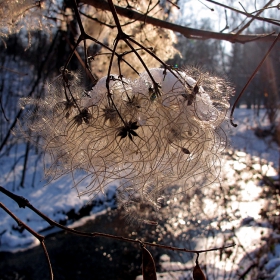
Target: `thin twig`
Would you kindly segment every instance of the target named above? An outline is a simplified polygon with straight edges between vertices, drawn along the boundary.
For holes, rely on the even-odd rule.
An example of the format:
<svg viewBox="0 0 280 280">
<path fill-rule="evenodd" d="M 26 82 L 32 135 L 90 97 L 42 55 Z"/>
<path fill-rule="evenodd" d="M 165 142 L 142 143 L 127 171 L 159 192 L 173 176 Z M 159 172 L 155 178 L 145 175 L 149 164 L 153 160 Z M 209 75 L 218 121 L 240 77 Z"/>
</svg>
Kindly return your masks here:
<svg viewBox="0 0 280 280">
<path fill-rule="evenodd" d="M 74 49 L 74 53 L 82 66 L 85 70 L 87 75 L 88 75 L 89 78 L 91 78 L 94 84 L 97 82 L 97 79 L 95 78 L 90 70 L 90 69 L 87 65 L 82 59 L 78 52 L 75 48 L 75 46 L 73 46 L 67 36 L 64 36 L 65 39 L 68 44 L 73 51 Z"/>
<path fill-rule="evenodd" d="M 116 12 L 120 15 L 126 17 L 130 19 L 136 19 L 143 22 L 159 27 L 171 30 L 179 33 L 188 38 L 197 39 L 210 39 L 225 40 L 233 43 L 237 42 L 240 43 L 244 43 L 248 42 L 253 39 L 258 38 L 261 42 L 273 41 L 275 38 L 275 36 L 266 37 L 262 34 L 239 35 L 235 37 L 235 34 L 231 34 L 201 30 L 197 29 L 190 28 L 172 23 L 145 15 L 137 12 L 133 10 L 129 10 L 125 8 L 121 7 L 115 5 Z M 106 10 L 111 10 L 107 2 L 103 0 L 96 1 L 92 0 L 83 0 L 83 3 L 93 6 L 99 9 Z M 259 18 L 256 19 L 271 23 L 280 26 L 280 24 L 275 22 L 271 19 Z M 236 11 L 244 14 L 250 17 L 254 17 L 252 14 L 247 14 L 241 11 L 237 10 Z M 224 5 L 225 8 L 231 8 L 229 7 Z M 218 2 L 214 2 L 212 3 L 219 4 Z"/>
<path fill-rule="evenodd" d="M 44 240 L 40 242 L 45 254 L 49 268 L 50 274 L 50 280 L 53 280 L 54 278 L 52 267 L 49 255 L 47 251 L 47 249 L 45 245 Z"/>
<path fill-rule="evenodd" d="M 268 56 L 278 40 L 280 36 L 280 32 L 270 47 L 261 61 L 253 73 L 250 77 L 247 82 L 238 96 L 238 97 L 234 103 L 231 111 L 230 118 L 230 122 L 232 126 L 236 127 L 238 125 L 233 123 L 233 114 L 236 106 L 246 89 L 258 71 Z"/>
<path fill-rule="evenodd" d="M 180 9 L 180 8 L 177 4 L 172 2 L 171 0 L 167 0 L 169 3 L 178 9 Z"/>
<path fill-rule="evenodd" d="M 22 73 L 12 69 L 1 66 L 0 65 L 0 69 L 3 69 L 16 74 L 20 76 L 28 76 L 28 73 Z"/>
<path fill-rule="evenodd" d="M 121 241 L 132 243 L 139 243 L 139 240 L 114 235 L 96 232 L 89 233 L 72 229 L 62 225 L 54 221 L 41 212 L 35 207 L 25 198 L 21 196 L 16 195 L 11 192 L 0 186 L 0 191 L 12 199 L 17 202 L 20 208 L 24 208 L 26 207 L 30 209 L 46 221 L 52 226 L 55 226 L 68 232 L 77 235 L 87 237 L 96 237 L 96 236 L 114 239 Z M 142 242 L 144 245 L 154 247 L 175 251 L 178 251 L 192 253 L 203 253 L 212 251 L 223 250 L 235 246 L 235 244 L 231 244 L 226 246 L 201 250 L 191 250 L 184 248 L 180 248 L 161 244 L 146 242 Z"/>
<path fill-rule="evenodd" d="M 221 33 L 226 30 L 229 29 L 228 20 L 227 14 L 227 10 L 226 9 L 224 10 L 225 14 L 226 23 L 225 27 L 219 32 Z"/>
<path fill-rule="evenodd" d="M 271 0 L 259 11 L 258 12 L 255 17 L 251 18 L 248 22 L 249 23 L 245 24 L 239 31 L 238 29 L 238 32 L 234 35 L 237 36 L 243 31 L 250 26 L 251 23 L 257 18 L 258 18 L 261 13 L 275 0 Z"/>
<path fill-rule="evenodd" d="M 207 8 L 212 11 L 215 11 L 213 10 L 215 9 L 211 8 L 201 1 L 199 0 L 198 1 Z"/>
<path fill-rule="evenodd" d="M 118 18 L 116 10 L 114 5 L 112 1 L 113 0 L 108 0 L 108 5 L 109 3 L 110 10 L 113 16 L 115 23 L 117 27 L 118 31 L 119 34 L 123 33 L 120 22 Z"/>
<path fill-rule="evenodd" d="M 211 0 L 205 0 L 216 5 L 218 5 L 231 10 L 237 13 L 239 13 L 251 18 L 253 18 L 261 21 L 268 22 L 272 24 L 278 25 L 279 26 L 280 24 L 271 19 L 257 16 L 254 15 L 246 12 L 244 12 L 240 10 L 236 9 L 224 4 Z"/>
<path fill-rule="evenodd" d="M 48 263 L 50 275 L 50 280 L 54 280 L 52 267 L 48 252 L 44 243 L 44 239 L 46 238 L 35 231 L 23 222 L 8 209 L 4 204 L 0 202 L 0 208 L 1 208 L 10 216 L 16 221 L 19 226 L 24 228 L 35 237 L 38 239 L 43 249 Z M 0 188 L 2 188 L 1 186 Z"/>
</svg>

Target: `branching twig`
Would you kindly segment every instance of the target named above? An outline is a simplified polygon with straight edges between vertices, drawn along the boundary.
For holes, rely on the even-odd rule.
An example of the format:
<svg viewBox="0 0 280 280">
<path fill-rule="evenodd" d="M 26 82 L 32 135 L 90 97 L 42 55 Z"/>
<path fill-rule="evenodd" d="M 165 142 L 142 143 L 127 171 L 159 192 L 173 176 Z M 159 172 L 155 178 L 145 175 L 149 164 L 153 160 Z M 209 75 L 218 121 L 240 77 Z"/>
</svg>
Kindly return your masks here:
<svg viewBox="0 0 280 280">
<path fill-rule="evenodd" d="M 135 243 L 139 243 L 139 240 L 128 238 L 122 236 L 118 236 L 97 232 L 89 233 L 72 229 L 62 225 L 54 221 L 41 212 L 35 207 L 25 198 L 21 196 L 16 195 L 11 192 L 0 186 L 0 191 L 12 199 L 17 202 L 20 208 L 24 208 L 26 207 L 30 209 L 46 221 L 52 226 L 55 226 L 70 233 L 81 236 L 88 237 L 96 237 L 96 236 L 115 239 L 126 242 Z M 160 248 L 174 251 L 178 251 L 190 253 L 203 253 L 212 251 L 223 250 L 235 246 L 235 244 L 231 244 L 227 246 L 220 247 L 207 249 L 203 250 L 190 250 L 185 248 L 181 248 L 160 244 L 141 241 L 146 246 L 148 246 Z M 38 236 L 34 235 L 36 238 Z"/>
<path fill-rule="evenodd" d="M 134 244 L 139 243 L 143 246 L 149 246 L 169 250 L 181 252 L 193 253 L 198 255 L 201 253 L 207 253 L 205 252 L 224 250 L 231 247 L 235 246 L 235 244 L 231 244 L 226 246 L 207 249 L 201 250 L 190 250 L 185 248 L 181 248 L 160 244 L 142 241 L 136 239 L 126 238 L 126 237 L 96 232 L 89 233 L 72 229 L 62 225 L 54 221 L 45 215 L 41 212 L 35 207 L 25 198 L 21 196 L 16 195 L 11 192 L 0 186 L 0 192 L 1 192 L 17 202 L 20 208 L 24 208 L 26 207 L 30 209 L 46 221 L 52 226 L 55 226 L 70 233 L 81 236 L 88 237 L 100 237 L 109 238 L 125 242 L 134 243 Z M 44 243 L 45 237 L 39 234 L 24 223 L 15 216 L 4 204 L 0 203 L 0 207 L 17 222 L 19 226 L 24 227 L 28 231 L 36 238 L 40 241 L 40 243 L 43 248 L 47 261 L 49 268 L 50 275 L 50 279 L 53 280 L 54 278 L 51 264 L 47 249 Z"/>
<path fill-rule="evenodd" d="M 227 11 L 226 9 L 224 10 L 225 14 L 226 25 L 225 26 L 220 32 L 221 33 L 229 28 L 228 22 Z"/>
<path fill-rule="evenodd" d="M 258 18 L 261 13 L 275 0 L 271 0 L 259 11 L 258 12 L 255 17 L 251 18 L 248 22 L 249 23 L 245 24 L 239 31 L 238 29 L 238 32 L 234 35 L 237 36 L 243 31 L 250 26 L 251 23 L 257 18 Z"/>
<path fill-rule="evenodd" d="M 233 43 L 237 42 L 242 43 L 250 42 L 253 38 L 263 42 L 273 41 L 276 37 L 272 35 L 270 36 L 263 36 L 266 34 L 259 34 L 241 35 L 235 36 L 235 34 L 229 34 L 202 30 L 190 28 L 172 23 L 145 15 L 137 12 L 133 10 L 129 10 L 125 8 L 121 7 L 115 5 L 115 9 L 118 14 L 125 17 L 132 19 L 136 19 L 143 22 L 159 27 L 171 30 L 179 33 L 188 38 L 197 39 L 210 39 L 225 40 Z M 110 10 L 109 4 L 103 0 L 96 1 L 92 0 L 83 0 L 83 3 L 93 6 L 96 8 L 104 10 Z M 280 24 L 270 19 L 256 17 L 250 14 L 234 9 L 237 13 L 238 12 L 245 14 L 246 16 L 255 18 L 259 20 L 265 21 L 279 26 Z M 215 4 L 219 5 L 220 3 L 212 1 L 209 1 Z M 224 5 L 225 8 L 231 8 L 229 7 Z"/>
<path fill-rule="evenodd" d="M 277 22 L 273 20 L 268 18 L 260 17 L 256 15 L 251 14 L 245 11 L 243 11 L 236 9 L 224 4 L 211 0 L 205 0 L 207 1 L 225 8 L 233 11 L 237 13 L 239 13 L 251 18 L 266 22 L 279 26 L 280 24 Z"/>
<path fill-rule="evenodd" d="M 53 273 L 51 264 L 48 252 L 45 245 L 44 241 L 45 237 L 39 234 L 24 223 L 9 210 L 4 204 L 0 202 L 0 208 L 1 208 L 10 216 L 15 220 L 20 227 L 22 227 L 32 234 L 32 235 L 38 239 L 44 251 L 47 261 L 49 267 L 50 275 L 50 279 L 53 280 Z M 1 186 L 0 188 L 2 188 Z M 21 205 L 20 207 L 22 207 Z"/>
</svg>

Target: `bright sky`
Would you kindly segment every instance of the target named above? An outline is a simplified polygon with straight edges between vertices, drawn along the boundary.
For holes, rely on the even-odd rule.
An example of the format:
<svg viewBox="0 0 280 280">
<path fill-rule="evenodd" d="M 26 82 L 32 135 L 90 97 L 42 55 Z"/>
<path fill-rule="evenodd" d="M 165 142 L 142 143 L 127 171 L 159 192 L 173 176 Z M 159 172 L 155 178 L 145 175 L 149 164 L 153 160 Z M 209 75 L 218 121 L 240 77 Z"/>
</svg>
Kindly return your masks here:
<svg viewBox="0 0 280 280">
<path fill-rule="evenodd" d="M 202 0 L 179 0 L 180 12 L 180 17 L 178 14 L 178 23 L 192 28 L 201 28 L 205 30 L 210 30 L 215 32 L 219 32 L 224 29 L 226 25 L 226 21 L 224 8 L 221 7 Z M 223 45 L 225 49 L 229 54 L 230 50 L 231 52 L 232 44 L 224 40 Z M 201 21 L 205 23 L 203 27 Z M 229 29 L 224 31 L 225 33 L 229 31 Z M 210 10 L 214 8 L 214 11 Z M 229 13 L 226 14 L 229 16 Z"/>
<path fill-rule="evenodd" d="M 177 23 L 183 25 L 193 28 L 197 28 L 217 32 L 223 31 L 225 33 L 236 32 L 240 24 L 244 25 L 244 23 L 245 16 L 209 2 L 205 0 L 180 0 L 178 4 L 180 6 L 180 10 L 177 16 Z M 264 0 L 245 0 L 241 1 L 235 0 L 215 0 L 218 2 L 243 11 L 244 9 L 250 13 L 262 8 L 268 2 Z M 256 20 L 250 25 L 251 33 L 254 27 L 261 26 L 265 28 L 269 31 L 276 31 L 276 26 Z M 273 9 L 269 9 L 262 13 L 261 16 L 276 18 L 278 11 L 275 6 Z M 224 41 L 223 45 L 226 51 L 230 52 L 232 47 L 231 43 Z M 248 23 L 247 19 L 245 23 Z M 228 28 L 226 29 L 227 24 Z"/>
<path fill-rule="evenodd" d="M 181 12 L 186 23 L 193 25 L 192 21 L 209 20 L 214 31 L 219 32 L 226 26 L 226 21 L 225 8 L 211 3 L 205 0 L 180 0 L 179 5 L 181 8 Z M 229 6 L 242 11 L 246 10 L 247 12 L 251 13 L 262 8 L 266 5 L 268 1 L 262 0 L 254 0 L 256 1 L 248 0 L 239 1 L 237 0 L 215 0 L 218 2 Z M 240 24 L 244 18 L 246 17 L 242 15 L 227 9 L 227 13 L 229 28 L 230 29 L 225 32 L 229 32 Z M 273 9 L 268 9 L 263 12 L 261 16 L 276 18 L 278 14 L 278 10 L 275 6 Z M 259 21 L 254 21 L 253 25 L 259 23 L 263 26 L 263 23 Z M 278 5 L 272 3 L 271 6 Z M 212 8 L 215 11 L 211 11 Z"/>
<path fill-rule="evenodd" d="M 198 0 L 181 0 L 179 3 L 183 14 L 183 18 L 186 24 L 192 26 L 190 27 L 195 27 L 196 24 L 200 25 L 199 21 L 203 20 L 207 20 L 211 26 L 214 30 L 215 31 L 219 31 L 224 28 L 224 27 L 226 23 L 223 9 L 220 8 L 222 7 L 215 6 L 212 4 L 205 1 L 201 2 Z M 214 11 L 210 10 L 214 8 Z"/>
</svg>

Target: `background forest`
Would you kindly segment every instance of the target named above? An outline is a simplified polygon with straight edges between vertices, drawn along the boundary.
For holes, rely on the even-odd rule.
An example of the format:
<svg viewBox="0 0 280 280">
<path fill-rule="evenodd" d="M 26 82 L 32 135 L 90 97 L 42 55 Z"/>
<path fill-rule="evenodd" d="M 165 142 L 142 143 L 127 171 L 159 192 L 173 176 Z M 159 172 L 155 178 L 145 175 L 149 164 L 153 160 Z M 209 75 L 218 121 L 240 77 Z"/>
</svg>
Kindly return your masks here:
<svg viewBox="0 0 280 280">
<path fill-rule="evenodd" d="M 48 0 L 44 1 L 24 0 L 0 0 L 0 90 L 1 94 L 0 135 L 0 187 L 0 279 L 53 279 L 48 264 L 52 264 L 54 279 L 187 279 L 203 279 L 198 268 L 198 262 L 207 279 L 280 279 L 279 184 L 279 146 L 280 142 L 279 101 L 280 43 L 275 41 L 279 32 L 279 4 L 272 1 L 233 1 L 166 0 L 158 1 Z M 28 206 L 24 209 L 8 196 L 5 190 L 28 199 L 30 203 L 49 218 L 63 226 L 89 233 L 102 233 L 94 238 L 72 235 L 31 211 Z M 46 236 L 45 243 L 48 254 L 39 246 L 42 242 L 34 232 Z M 10 209 L 24 224 L 17 223 L 5 209 Z M 258 68 L 269 49 L 270 53 Z M 25 224 L 34 230 L 31 235 Z M 190 130 L 196 131 L 194 140 Z M 102 147 L 104 138 L 109 143 Z M 235 103 L 240 93 L 242 98 Z"/>
</svg>

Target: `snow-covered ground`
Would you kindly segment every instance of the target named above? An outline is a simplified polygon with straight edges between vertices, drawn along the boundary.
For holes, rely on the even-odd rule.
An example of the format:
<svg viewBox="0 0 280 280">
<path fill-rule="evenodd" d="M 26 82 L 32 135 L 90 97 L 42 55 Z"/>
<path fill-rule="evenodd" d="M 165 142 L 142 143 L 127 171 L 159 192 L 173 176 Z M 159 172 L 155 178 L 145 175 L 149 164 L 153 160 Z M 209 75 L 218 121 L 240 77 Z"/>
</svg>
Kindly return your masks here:
<svg viewBox="0 0 280 280">
<path fill-rule="evenodd" d="M 115 207 L 115 188 L 114 184 L 107 189 L 106 196 L 101 195 L 96 197 L 93 202 L 91 198 L 86 196 L 78 197 L 76 188 L 72 188 L 73 184 L 71 176 L 64 176 L 48 184 L 42 172 L 43 168 L 42 160 L 36 163 L 37 156 L 33 155 L 29 160 L 35 166 L 29 166 L 26 173 L 26 177 L 24 183 L 24 187 L 18 187 L 14 182 L 19 182 L 21 178 L 22 165 L 18 165 L 15 171 L 10 171 L 13 164 L 13 155 L 11 152 L 9 155 L 10 160 L 6 158 L 1 160 L 1 173 L 0 185 L 12 192 L 29 200 L 30 203 L 50 218 L 56 221 L 70 226 L 78 218 L 81 211 L 87 211 L 93 220 L 95 215 L 106 209 Z M 0 214 L 0 251 L 10 251 L 14 252 L 27 249 L 39 245 L 38 240 L 28 232 L 22 231 L 15 221 L 1 209 Z M 23 222 L 36 231 L 45 235 L 58 230 L 51 228 L 49 224 L 29 209 L 23 209 L 18 207 L 17 203 L 0 192 L 0 201 Z M 36 179 L 33 178 L 36 167 Z M 24 149 L 21 150 L 24 154 Z"/>
<path fill-rule="evenodd" d="M 207 269 L 208 279 L 235 279 L 233 275 L 241 274 L 252 265 L 256 267 L 261 267 L 266 278 L 275 280 L 280 279 L 280 236 L 264 218 L 261 214 L 269 202 L 267 198 L 262 195 L 266 186 L 260 182 L 263 176 L 276 177 L 279 159 L 279 152 L 276 144 L 269 138 L 256 138 L 253 128 L 257 126 L 254 110 L 242 109 L 237 109 L 234 114 L 237 128 L 229 128 L 229 135 L 231 149 L 225 157 L 220 179 L 220 183 L 208 188 L 202 188 L 199 193 L 195 193 L 188 206 L 191 210 L 187 212 L 185 206 L 178 205 L 170 212 L 164 229 L 166 234 L 171 233 L 175 241 L 174 245 L 188 247 L 180 238 L 189 232 L 193 228 L 207 228 L 209 234 L 212 229 L 213 235 L 200 234 L 196 236 L 191 236 L 195 245 L 193 249 L 202 249 L 221 246 L 234 242 L 238 244 L 232 249 L 228 249 L 223 253 L 209 253 L 201 255 L 202 268 Z M 76 190 L 72 186 L 71 176 L 65 176 L 47 185 L 43 178 L 43 161 L 36 161 L 36 155 L 29 155 L 29 167 L 27 171 L 24 189 L 14 183 L 19 181 L 23 164 L 17 164 L 17 169 L 11 172 L 11 168 L 14 164 L 14 152 L 20 160 L 20 153 L 24 153 L 24 148 L 16 150 L 11 150 L 8 155 L 0 157 L 0 185 L 15 193 L 28 199 L 32 204 L 49 217 L 59 222 L 63 222 L 70 226 L 75 221 L 70 214 L 77 213 L 91 202 L 87 196 L 78 197 Z M 37 245 L 38 241 L 26 231 L 22 231 L 11 217 L 1 210 L 0 215 L 0 251 L 14 251 L 23 250 Z M 180 261 L 171 261 L 172 257 L 167 254 L 161 257 L 161 266 L 160 279 L 185 279 L 186 275 L 191 275 L 191 271 L 194 266 L 194 259 L 185 258 Z M 17 204 L 0 192 L 0 201 L 19 218 L 36 231 L 46 233 L 51 232 L 47 223 L 28 209 L 19 209 Z M 90 218 L 94 219 L 96 214 L 114 206 L 114 194 L 115 188 L 112 184 L 105 198 L 101 196 L 96 198 L 90 211 Z M 268 125 L 260 116 L 259 118 L 264 126 Z M 268 243 L 270 249 L 265 249 Z M 280 213 L 275 212 L 276 217 Z M 137 279 L 141 279 L 140 275 Z"/>
<path fill-rule="evenodd" d="M 175 233 L 175 238 L 184 235 L 189 238 L 188 233 L 193 224 L 190 218 L 191 214 L 195 215 L 200 225 L 200 229 L 207 228 L 203 234 L 196 230 L 192 238 L 194 245 L 191 249 L 201 250 L 208 248 L 215 248 L 235 242 L 236 246 L 223 252 L 211 252 L 200 256 L 200 263 L 208 279 L 245 279 L 245 275 L 249 279 L 267 279 L 280 280 L 280 237 L 279 232 L 274 232 L 272 225 L 263 216 L 269 204 L 277 204 L 276 210 L 270 215 L 279 216 L 279 192 L 275 202 L 263 194 L 268 191 L 268 187 L 262 181 L 263 175 L 278 180 L 277 172 L 279 157 L 278 147 L 270 136 L 263 138 L 257 138 L 253 129 L 261 125 L 255 120 L 262 119 L 261 126 L 266 130 L 269 126 L 262 111 L 260 117 L 256 118 L 253 110 L 237 109 L 234 114 L 235 118 L 234 122 L 238 124 L 237 128 L 232 128 L 230 133 L 231 151 L 226 155 L 220 179 L 220 186 L 213 186 L 207 189 L 202 189 L 202 194 L 198 195 L 196 200 L 200 200 L 201 208 L 193 210 L 194 204 L 188 209 L 177 207 L 172 218 L 169 231 Z M 158 277 L 165 280 L 174 279 L 191 279 L 193 269 L 195 265 L 195 254 L 190 260 L 186 259 L 182 261 L 172 261 L 173 253 L 161 256 L 161 272 L 158 273 Z M 187 248 L 188 243 L 181 240 L 176 245 Z M 141 280 L 143 276 L 138 276 L 136 280 Z M 211 237 L 211 231 L 215 231 Z M 209 226 L 208 220 L 212 221 Z M 184 224 L 188 225 L 187 230 Z"/>
</svg>

